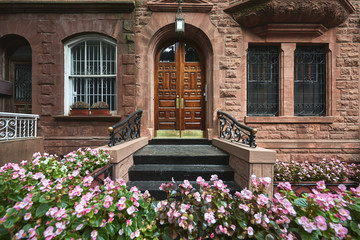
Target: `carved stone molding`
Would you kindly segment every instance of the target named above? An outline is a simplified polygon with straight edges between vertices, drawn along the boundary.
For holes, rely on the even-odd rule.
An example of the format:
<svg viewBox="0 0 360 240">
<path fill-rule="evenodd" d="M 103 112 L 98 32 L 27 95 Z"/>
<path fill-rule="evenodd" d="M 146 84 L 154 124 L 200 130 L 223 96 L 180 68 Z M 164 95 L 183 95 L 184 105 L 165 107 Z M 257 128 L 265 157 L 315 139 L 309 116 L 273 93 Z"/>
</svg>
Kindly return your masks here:
<svg viewBox="0 0 360 240">
<path fill-rule="evenodd" d="M 184 0 L 182 4 L 181 2 L 182 11 L 185 12 L 200 12 L 205 13 L 210 12 L 213 6 L 213 4 L 207 1 L 203 0 Z M 155 12 L 177 12 L 179 4 L 178 4 L 176 0 L 149 0 L 147 3 L 148 8 L 152 11 Z"/>
<path fill-rule="evenodd" d="M 323 31 L 329 28 L 335 27 L 345 22 L 349 15 L 356 10 L 348 0 L 248 0 L 243 2 L 235 4 L 224 10 L 224 11 L 232 16 L 242 27 L 252 29 L 261 35 L 267 34 L 267 29 L 272 30 L 269 32 L 276 32 L 276 25 L 282 32 L 286 32 L 286 28 L 293 32 L 300 26 L 299 33 L 306 29 L 305 25 L 309 24 L 308 30 L 310 30 L 315 26 L 313 32 L 321 35 Z M 285 28 L 285 24 L 289 26 Z M 258 29 L 262 29 L 260 33 Z"/>
<path fill-rule="evenodd" d="M 53 1 L 45 0 L 0 0 L 0 13 L 10 14 L 19 13 L 131 13 L 134 9 L 135 5 L 133 0 L 110 0 L 104 1 L 82 0 L 69 0 L 65 1 L 61 0 L 51 0 Z"/>
</svg>

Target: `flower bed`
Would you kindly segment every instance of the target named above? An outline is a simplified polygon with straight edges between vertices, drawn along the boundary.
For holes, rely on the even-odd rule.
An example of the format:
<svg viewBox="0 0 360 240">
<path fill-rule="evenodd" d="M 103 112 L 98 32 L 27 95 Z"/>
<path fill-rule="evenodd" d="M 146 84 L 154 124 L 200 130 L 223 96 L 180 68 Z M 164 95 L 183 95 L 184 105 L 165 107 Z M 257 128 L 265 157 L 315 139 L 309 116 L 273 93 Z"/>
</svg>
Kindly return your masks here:
<svg viewBox="0 0 360 240">
<path fill-rule="evenodd" d="M 360 165 L 354 163 L 350 164 L 337 160 L 331 159 L 329 160 L 324 159 L 318 163 L 300 162 L 291 161 L 290 163 L 284 162 L 277 160 L 274 166 L 274 181 L 286 181 L 290 182 L 297 183 L 305 181 L 319 181 L 323 180 L 327 182 L 337 183 L 344 182 L 351 180 L 356 182 L 360 182 Z"/>
<path fill-rule="evenodd" d="M 252 179 L 252 191 L 245 189 L 232 195 L 224 183 L 214 174 L 208 183 L 199 176 L 197 180 L 197 187 L 193 187 L 187 180 L 177 186 L 173 181 L 159 187 L 166 192 L 168 197 L 163 201 L 153 200 L 147 192 L 142 193 L 135 187 L 128 189 L 124 181 L 120 179 L 114 180 L 106 179 L 103 186 L 90 187 L 94 179 L 87 175 L 96 168 L 106 165 L 110 157 L 107 152 L 88 149 L 78 151 L 65 156 L 61 161 L 48 154 L 35 154 L 33 160 L 19 164 L 7 164 L 0 168 L 0 239 L 163 239 L 314 239 L 360 239 L 360 187 L 347 189 L 342 186 L 334 193 L 329 192 L 324 183 L 319 183 L 317 189 L 311 193 L 299 197 L 294 194 L 289 183 L 280 183 L 281 193 L 276 193 L 271 201 L 265 193 L 265 188 L 271 184 L 271 178 Z"/>
</svg>

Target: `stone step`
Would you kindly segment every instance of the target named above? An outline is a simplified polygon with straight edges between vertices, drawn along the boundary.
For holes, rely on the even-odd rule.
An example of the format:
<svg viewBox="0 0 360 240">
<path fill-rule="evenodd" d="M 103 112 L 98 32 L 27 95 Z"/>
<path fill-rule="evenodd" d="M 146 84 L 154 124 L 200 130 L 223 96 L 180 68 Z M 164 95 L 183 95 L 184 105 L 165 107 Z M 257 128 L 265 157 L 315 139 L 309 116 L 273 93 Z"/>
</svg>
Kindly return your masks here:
<svg viewBox="0 0 360 240">
<path fill-rule="evenodd" d="M 205 164 L 214 165 L 228 165 L 229 161 L 229 155 L 226 153 L 211 145 L 148 145 L 136 152 L 133 156 L 134 164 L 196 164 L 207 165 Z"/>
<path fill-rule="evenodd" d="M 149 141 L 149 145 L 211 145 L 211 140 L 209 140 L 206 138 L 153 138 L 153 139 Z"/>
<path fill-rule="evenodd" d="M 173 179 L 176 181 L 182 181 L 184 180 L 195 181 L 199 175 L 206 179 L 210 179 L 212 174 L 217 174 L 220 180 L 226 181 L 230 181 L 234 180 L 234 173 L 232 168 L 227 165 L 204 165 L 182 164 L 139 164 L 137 165 L 133 165 L 129 170 L 129 180 L 134 181 L 170 181 Z"/>
</svg>

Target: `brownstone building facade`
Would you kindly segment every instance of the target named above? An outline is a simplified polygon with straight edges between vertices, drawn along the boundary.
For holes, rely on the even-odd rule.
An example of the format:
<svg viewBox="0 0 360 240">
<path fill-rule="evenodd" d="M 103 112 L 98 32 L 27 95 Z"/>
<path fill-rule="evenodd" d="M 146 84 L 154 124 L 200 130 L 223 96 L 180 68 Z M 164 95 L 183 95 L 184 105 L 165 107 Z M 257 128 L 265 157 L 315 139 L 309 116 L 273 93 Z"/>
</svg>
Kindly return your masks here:
<svg viewBox="0 0 360 240">
<path fill-rule="evenodd" d="M 180 5 L 176 0 L 106 1 L 51 1 L 33 0 L 29 1 L 1 1 L 0 26 L 0 87 L 0 111 L 36 113 L 40 115 L 40 133 L 45 139 L 45 150 L 61 155 L 80 146 L 98 146 L 106 143 L 107 127 L 119 121 L 138 108 L 143 110 L 142 135 L 150 138 L 167 136 L 182 137 L 205 137 L 211 139 L 218 136 L 217 110 L 225 111 L 243 123 L 258 129 L 257 138 L 258 146 L 276 150 L 278 159 L 286 161 L 293 160 L 305 160 L 314 161 L 324 158 L 335 158 L 348 161 L 360 161 L 359 59 L 360 51 L 360 0 L 251 0 L 245 1 L 223 0 L 184 0 Z M 111 116 L 79 116 L 70 114 L 70 105 L 79 100 L 91 104 L 103 100 L 110 106 Z M 185 33 L 175 33 L 175 18 L 181 14 L 185 21 Z M 23 76 L 31 76 L 30 84 L 16 78 L 19 74 Z M 30 93 L 18 89 L 28 89 L 31 85 Z"/>
</svg>

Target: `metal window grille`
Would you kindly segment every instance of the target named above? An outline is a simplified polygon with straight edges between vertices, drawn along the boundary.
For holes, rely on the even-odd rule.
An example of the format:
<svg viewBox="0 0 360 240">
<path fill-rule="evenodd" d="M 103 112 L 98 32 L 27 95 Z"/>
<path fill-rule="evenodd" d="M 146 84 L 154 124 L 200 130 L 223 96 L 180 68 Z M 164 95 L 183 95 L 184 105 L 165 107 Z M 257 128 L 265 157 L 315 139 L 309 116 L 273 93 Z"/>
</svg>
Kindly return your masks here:
<svg viewBox="0 0 360 240">
<path fill-rule="evenodd" d="M 14 84 L 15 89 L 14 96 L 14 100 L 17 101 L 31 102 L 32 98 L 32 88 L 31 84 L 32 84 L 31 78 L 32 72 L 32 68 L 31 64 L 15 64 L 14 69 L 15 79 Z"/>
<path fill-rule="evenodd" d="M 250 116 L 277 116 L 279 113 L 279 55 L 278 48 L 274 46 L 251 46 L 247 52 L 247 114 Z"/>
<path fill-rule="evenodd" d="M 295 60 L 294 69 L 294 115 L 299 116 L 323 116 L 326 112 L 326 59 L 325 48 L 322 46 L 298 46 L 295 51 L 294 62 Z"/>
<path fill-rule="evenodd" d="M 72 103 L 79 101 L 87 102 L 91 105 L 96 102 L 103 101 L 109 105 L 111 110 L 116 110 L 116 47 L 104 41 L 96 40 L 88 40 L 75 45 L 71 50 L 71 72 L 70 79 L 72 83 Z"/>
</svg>

